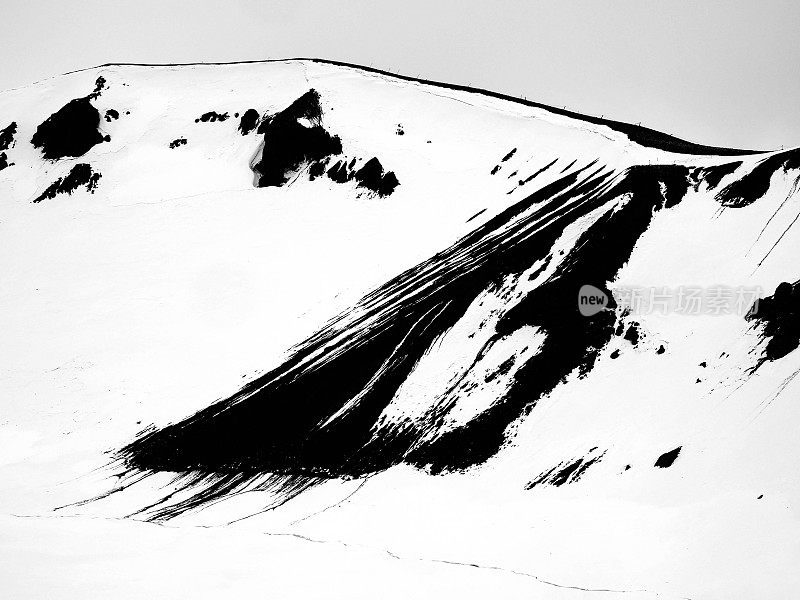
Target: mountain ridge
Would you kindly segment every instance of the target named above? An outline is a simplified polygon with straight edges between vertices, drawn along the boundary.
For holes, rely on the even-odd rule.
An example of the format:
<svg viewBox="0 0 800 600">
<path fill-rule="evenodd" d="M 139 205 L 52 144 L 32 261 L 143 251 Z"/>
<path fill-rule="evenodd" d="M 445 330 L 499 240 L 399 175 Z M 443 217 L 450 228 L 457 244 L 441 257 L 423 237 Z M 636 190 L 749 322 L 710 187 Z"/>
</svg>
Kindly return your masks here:
<svg viewBox="0 0 800 600">
<path fill-rule="evenodd" d="M 39 81 L 45 81 L 56 77 L 110 67 L 128 66 L 145 67 L 176 67 L 244 65 L 289 62 L 305 62 L 344 67 L 389 77 L 403 81 L 413 82 L 451 90 L 469 92 L 545 110 L 558 115 L 608 127 L 626 135 L 633 141 L 642 145 L 677 153 L 729 156 L 760 154 L 772 152 L 778 150 L 750 150 L 706 145 L 688 141 L 649 127 L 590 115 L 478 87 L 443 82 L 405 75 L 374 67 L 327 59 L 308 57 L 294 57 L 296 58 L 252 60 L 221 62 L 151 63 L 121 62 L 111 62 L 65 72 Z M 22 89 L 28 86 L 23 86 L 12 90 Z"/>
</svg>

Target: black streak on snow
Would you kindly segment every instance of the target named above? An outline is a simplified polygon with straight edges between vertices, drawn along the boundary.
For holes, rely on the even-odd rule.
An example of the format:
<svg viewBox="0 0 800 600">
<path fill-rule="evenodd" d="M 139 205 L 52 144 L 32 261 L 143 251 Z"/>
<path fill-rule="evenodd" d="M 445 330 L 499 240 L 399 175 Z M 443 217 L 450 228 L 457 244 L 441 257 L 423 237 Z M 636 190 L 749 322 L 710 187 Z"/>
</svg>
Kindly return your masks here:
<svg viewBox="0 0 800 600">
<path fill-rule="evenodd" d="M 516 361 L 516 357 L 511 356 L 498 366 L 497 369 L 488 374 L 484 379 L 485 383 L 489 383 L 494 380 L 498 377 L 505 375 L 512 369 Z"/>
<path fill-rule="evenodd" d="M 675 461 L 679 455 L 681 451 L 681 446 L 674 449 L 661 455 L 657 460 L 654 466 L 660 468 L 667 468 L 671 466 Z"/>
<path fill-rule="evenodd" d="M 558 159 L 557 158 L 552 161 L 529 176 L 525 179 L 520 181 L 520 186 L 528 183 L 536 177 L 551 167 L 556 163 Z"/>
<path fill-rule="evenodd" d="M 174 472 L 185 489 L 193 489 L 187 500 L 171 505 L 165 497 L 152 518 L 168 518 L 258 481 L 266 481 L 287 498 L 324 479 L 362 477 L 404 461 L 433 473 L 464 469 L 487 460 L 504 444 L 506 427 L 536 404 L 537 400 L 574 372 L 584 377 L 614 332 L 614 311 L 604 311 L 589 319 L 580 315 L 575 299 L 580 286 L 591 281 L 603 290 L 628 259 L 637 239 L 647 229 L 654 211 L 675 204 L 688 187 L 687 168 L 674 166 L 632 168 L 610 186 L 612 170 L 588 165 L 549 184 L 495 216 L 449 248 L 387 282 L 298 346 L 284 363 L 244 386 L 239 392 L 174 425 L 147 433 L 119 451 L 118 458 L 129 472 Z M 614 205 L 591 225 L 549 278 L 504 315 L 490 344 L 526 325 L 535 325 L 547 334 L 539 352 L 515 369 L 510 390 L 490 408 L 463 427 L 439 432 L 439 416 L 455 399 L 417 421 L 378 426 L 379 417 L 418 362 L 436 340 L 462 317 L 474 299 L 508 275 L 524 273 L 534 261 L 549 258 L 553 245 L 566 226 L 615 199 Z"/>
<path fill-rule="evenodd" d="M 482 209 L 473 215 L 466 221 L 467 223 L 470 222 L 482 214 L 488 209 L 485 208 L 483 209 Z"/>
<path fill-rule="evenodd" d="M 539 326 L 547 335 L 538 353 L 517 369 L 511 390 L 467 425 L 447 432 L 425 447 L 415 450 L 410 457 L 414 465 L 428 468 L 433 473 L 462 469 L 489 459 L 505 441 L 505 429 L 519 416 L 533 407 L 538 399 L 550 392 L 574 371 L 581 378 L 591 370 L 600 351 L 614 335 L 614 311 L 603 311 L 590 318 L 581 315 L 575 299 L 582 284 L 591 283 L 612 297 L 606 285 L 627 261 L 636 242 L 649 226 L 654 210 L 676 204 L 688 189 L 688 169 L 679 166 L 641 167 L 630 168 L 625 178 L 607 195 L 629 194 L 631 199 L 618 210 L 608 212 L 586 230 L 552 276 L 506 313 L 497 326 L 497 338 L 510 334 L 526 325 Z M 666 197 L 662 196 L 660 182 L 666 186 Z"/>
<path fill-rule="evenodd" d="M 169 146 L 172 150 L 180 146 L 188 144 L 187 143 L 187 139 L 182 137 L 174 140 L 170 142 Z"/>
<path fill-rule="evenodd" d="M 517 148 L 514 148 L 504 156 L 501 160 L 501 162 L 506 162 L 511 158 L 513 157 L 517 150 Z"/>
<path fill-rule="evenodd" d="M 605 453 L 589 459 L 585 457 L 572 461 L 563 462 L 547 471 L 543 472 L 526 486 L 526 489 L 531 489 L 536 486 L 545 484 L 560 487 L 561 485 L 574 483 L 579 480 L 588 469 L 594 464 L 600 461 Z"/>
<path fill-rule="evenodd" d="M 749 321 L 754 321 L 754 326 L 761 325 L 760 333 L 763 339 L 767 339 L 763 354 L 759 359 L 754 370 L 761 366 L 766 361 L 772 361 L 782 358 L 800 346 L 800 281 L 793 283 L 783 282 L 777 286 L 775 293 L 771 296 L 758 300 L 745 317 Z"/>
<path fill-rule="evenodd" d="M 101 175 L 100 173 L 95 173 L 89 164 L 83 163 L 75 164 L 66 177 L 58 179 L 52 184 L 39 196 L 32 202 L 38 203 L 45 199 L 53 199 L 58 194 L 66 193 L 71 194 L 81 186 L 85 186 L 87 191 L 94 193 Z"/>
</svg>

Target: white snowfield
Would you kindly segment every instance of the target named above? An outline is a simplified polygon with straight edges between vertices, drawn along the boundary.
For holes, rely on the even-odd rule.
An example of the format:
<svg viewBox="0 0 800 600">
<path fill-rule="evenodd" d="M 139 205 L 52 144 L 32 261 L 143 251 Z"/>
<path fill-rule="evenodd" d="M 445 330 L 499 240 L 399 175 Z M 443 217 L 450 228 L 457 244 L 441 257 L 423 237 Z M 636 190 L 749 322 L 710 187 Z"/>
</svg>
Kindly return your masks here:
<svg viewBox="0 0 800 600">
<path fill-rule="evenodd" d="M 171 473 L 160 473 L 109 497 L 82 503 L 116 488 L 114 454 L 146 427 L 177 423 L 282 362 L 292 348 L 379 285 L 437 253 L 538 189 L 595 160 L 619 177 L 629 166 L 662 164 L 704 168 L 742 161 L 713 191 L 701 180 L 676 207 L 659 211 L 610 288 L 758 288 L 769 297 L 780 283 L 800 280 L 799 171 L 777 169 L 764 196 L 741 208 L 723 208 L 714 195 L 773 154 L 681 154 L 637 144 L 615 129 L 513 101 L 323 62 L 291 60 L 250 64 L 175 66 L 107 66 L 71 73 L 0 94 L 0 130 L 14 120 L 17 126 L 0 187 L 0 598 L 237 598 L 304 599 L 461 598 L 790 599 L 800 590 L 800 350 L 751 370 L 764 347 L 758 329 L 739 314 L 682 314 L 654 310 L 636 315 L 643 338 L 636 346 L 618 336 L 609 343 L 585 378 L 573 373 L 508 428 L 506 445 L 490 460 L 463 471 L 436 476 L 402 464 L 363 479 L 331 480 L 269 511 L 270 493 L 245 490 L 165 522 L 149 522 L 147 513 L 128 516 L 174 489 Z M 515 369 L 487 381 L 509 355 L 534 356 L 544 335 L 534 327 L 519 329 L 473 365 L 495 307 L 515 302 L 557 268 L 532 262 L 530 273 L 483 295 L 419 362 L 379 419 L 385 425 L 423 414 L 464 370 L 479 384 L 448 411 L 441 427 L 455 429 L 485 411 L 510 384 Z M 252 107 L 262 115 L 277 113 L 313 87 L 320 95 L 325 129 L 341 137 L 344 155 L 365 160 L 376 156 L 401 184 L 386 198 L 300 172 L 284 187 L 255 188 L 251 162 L 260 154 L 264 135 L 238 133 L 239 116 Z M 69 101 L 91 93 L 99 76 L 106 85 L 92 105 L 120 114 L 99 124 L 110 138 L 79 157 L 46 161 L 30 141 L 39 124 Z M 93 194 L 85 188 L 33 202 L 51 184 L 81 162 L 101 175 Z M 563 485 L 528 485 L 544 472 L 581 457 L 601 457 L 576 481 Z M 599 212 L 566 227 L 553 250 L 570 250 Z M 655 468 L 659 456 L 680 446 L 680 454 L 670 468 Z M 225 121 L 195 122 L 210 111 L 230 114 Z M 518 183 L 558 158 L 555 165 L 520 187 Z"/>
</svg>

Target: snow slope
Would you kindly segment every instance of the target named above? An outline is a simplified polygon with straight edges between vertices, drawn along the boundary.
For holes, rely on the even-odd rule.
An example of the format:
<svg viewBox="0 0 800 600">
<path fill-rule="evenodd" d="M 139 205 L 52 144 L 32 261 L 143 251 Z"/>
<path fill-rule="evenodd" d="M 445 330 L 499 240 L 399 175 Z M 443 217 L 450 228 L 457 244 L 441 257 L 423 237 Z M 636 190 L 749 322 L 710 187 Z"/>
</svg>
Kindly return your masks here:
<svg viewBox="0 0 800 600">
<path fill-rule="evenodd" d="M 263 594 L 282 598 L 465 597 L 788 598 L 800 582 L 796 422 L 800 355 L 791 345 L 797 309 L 745 320 L 745 310 L 689 315 L 672 310 L 626 313 L 621 306 L 587 318 L 578 312 L 578 288 L 587 283 L 609 293 L 637 288 L 758 289 L 760 297 L 780 296 L 779 283 L 798 281 L 798 151 L 757 153 L 696 146 L 655 132 L 550 109 L 528 102 L 321 61 L 292 60 L 247 64 L 172 66 L 110 65 L 68 74 L 0 95 L 0 142 L 7 166 L 0 171 L 0 487 L 0 563 L 7 597 L 221 597 Z M 374 156 L 400 183 L 385 195 L 371 189 L 356 175 Z M 64 127 L 41 125 L 76 98 Z M 252 108 L 262 123 L 243 135 L 241 119 Z M 350 174 L 325 173 L 342 160 Z M 267 171 L 285 183 L 266 186 Z"/>
</svg>

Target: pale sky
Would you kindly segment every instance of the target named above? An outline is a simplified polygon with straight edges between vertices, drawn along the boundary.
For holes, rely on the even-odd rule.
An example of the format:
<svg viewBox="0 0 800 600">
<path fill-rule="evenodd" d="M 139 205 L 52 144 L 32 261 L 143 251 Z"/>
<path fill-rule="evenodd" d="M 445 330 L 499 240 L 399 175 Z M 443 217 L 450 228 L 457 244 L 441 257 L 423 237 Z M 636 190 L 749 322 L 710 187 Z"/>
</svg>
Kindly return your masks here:
<svg viewBox="0 0 800 600">
<path fill-rule="evenodd" d="M 110 62 L 179 62 L 255 60 L 297 57 L 316 57 L 368 65 L 408 75 L 484 88 L 586 113 L 645 125 L 698 143 L 756 149 L 800 145 L 800 3 L 795 0 L 626 0 L 476 1 L 469 0 L 382 2 L 378 0 L 204 1 L 139 0 L 135 2 L 112 0 L 2 0 L 0 89 L 18 87 L 63 72 Z"/>
</svg>

